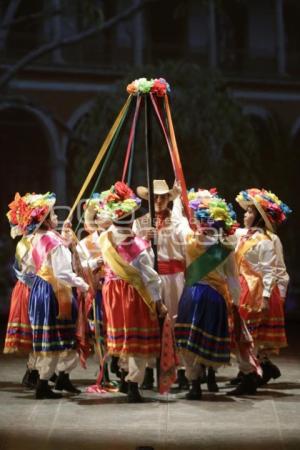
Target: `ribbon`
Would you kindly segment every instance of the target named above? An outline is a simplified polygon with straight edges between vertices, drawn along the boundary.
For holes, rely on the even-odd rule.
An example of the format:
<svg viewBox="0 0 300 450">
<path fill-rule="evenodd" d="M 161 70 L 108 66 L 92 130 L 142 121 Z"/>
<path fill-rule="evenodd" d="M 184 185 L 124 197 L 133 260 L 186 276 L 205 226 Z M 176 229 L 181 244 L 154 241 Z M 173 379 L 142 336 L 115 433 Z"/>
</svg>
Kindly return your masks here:
<svg viewBox="0 0 300 450">
<path fill-rule="evenodd" d="M 219 243 L 213 245 L 206 251 L 199 256 L 187 267 L 186 274 L 186 278 L 185 282 L 187 286 L 191 286 L 195 283 L 198 282 L 211 272 L 224 261 L 232 250 Z"/>
<path fill-rule="evenodd" d="M 153 96 L 150 92 L 150 97 L 156 114 L 166 140 L 176 178 L 180 181 L 180 183 L 182 190 L 182 200 L 186 215 L 192 227 L 192 218 L 190 209 L 188 203 L 187 191 L 186 184 L 181 163 L 179 153 L 175 136 L 169 104 L 167 95 L 165 95 L 165 105 L 167 116 L 168 125 L 170 133 L 170 140 L 166 128 L 163 122 L 162 117 L 157 104 Z"/>
<path fill-rule="evenodd" d="M 100 239 L 100 245 L 104 261 L 117 276 L 131 285 L 135 288 L 151 312 L 155 314 L 156 310 L 155 304 L 151 296 L 142 279 L 140 272 L 132 266 L 125 261 L 118 253 L 114 247 L 112 241 L 112 234 L 109 230 L 101 234 Z"/>
<path fill-rule="evenodd" d="M 69 220 L 73 214 L 78 204 L 87 188 L 97 169 L 99 165 L 106 153 L 118 127 L 125 113 L 126 113 L 132 99 L 132 96 L 130 95 L 122 108 L 119 113 L 113 125 L 105 139 L 92 166 L 81 188 L 71 209 L 68 216 L 67 220 Z"/>
<path fill-rule="evenodd" d="M 137 121 L 140 109 L 142 96 L 138 96 L 136 104 L 136 107 L 134 115 L 133 122 L 131 127 L 129 139 L 126 154 L 123 171 L 122 178 L 122 182 L 126 181 L 125 180 L 129 159 L 131 153 L 133 142 L 135 136 Z"/>
</svg>

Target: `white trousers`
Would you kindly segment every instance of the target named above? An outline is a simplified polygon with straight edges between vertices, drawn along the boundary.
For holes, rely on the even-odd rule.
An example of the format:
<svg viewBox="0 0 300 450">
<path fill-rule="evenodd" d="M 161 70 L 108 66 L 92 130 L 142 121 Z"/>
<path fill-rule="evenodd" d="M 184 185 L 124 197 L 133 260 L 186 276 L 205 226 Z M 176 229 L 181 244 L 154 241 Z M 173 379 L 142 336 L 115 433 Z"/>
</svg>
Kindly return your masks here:
<svg viewBox="0 0 300 450">
<path fill-rule="evenodd" d="M 161 283 L 161 290 L 162 300 L 168 309 L 168 312 L 172 322 L 172 326 L 174 327 L 176 319 L 178 312 L 178 306 L 179 302 L 184 286 L 184 273 L 179 271 L 178 273 L 166 275 L 160 275 Z"/>
<path fill-rule="evenodd" d="M 28 357 L 27 364 L 27 366 L 29 370 L 35 370 L 36 368 L 37 357 L 35 356 L 33 352 L 31 352 Z"/>
<path fill-rule="evenodd" d="M 196 356 L 191 353 L 185 353 L 181 355 L 181 356 L 185 366 L 185 374 L 186 378 L 190 381 L 196 380 L 203 375 L 203 370 L 202 366 L 197 360 Z"/>
<path fill-rule="evenodd" d="M 42 380 L 49 380 L 55 371 L 63 371 L 69 373 L 77 366 L 78 360 L 78 355 L 76 351 L 70 351 L 66 353 L 54 352 L 47 356 L 37 356 L 36 361 L 36 367 L 39 372 L 40 378 Z"/>
<path fill-rule="evenodd" d="M 144 379 L 145 371 L 147 364 L 149 361 L 149 359 L 138 357 L 128 356 L 130 357 L 121 357 L 119 361 L 119 365 L 121 369 L 125 370 L 128 374 L 125 380 L 128 381 L 134 382 L 139 384 L 143 384 L 142 383 Z"/>
</svg>

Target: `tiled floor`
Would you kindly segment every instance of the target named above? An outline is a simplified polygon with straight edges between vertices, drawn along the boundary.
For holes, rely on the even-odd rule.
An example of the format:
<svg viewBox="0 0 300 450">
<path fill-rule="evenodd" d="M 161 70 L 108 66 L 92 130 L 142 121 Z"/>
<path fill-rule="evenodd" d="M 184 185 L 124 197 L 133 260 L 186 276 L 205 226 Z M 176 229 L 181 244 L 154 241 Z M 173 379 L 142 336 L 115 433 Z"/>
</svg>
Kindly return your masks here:
<svg viewBox="0 0 300 450">
<path fill-rule="evenodd" d="M 144 395 L 149 401 L 140 405 L 127 404 L 125 395 L 119 394 L 87 394 L 83 393 L 76 397 L 66 397 L 59 401 L 47 400 L 36 401 L 32 391 L 25 391 L 19 384 L 24 373 L 25 360 L 1 355 L 0 360 L 0 450 L 103 450 L 133 450 L 140 447 L 149 446 L 157 450 L 177 449 L 262 450 L 300 450 L 300 361 L 299 346 L 294 338 L 293 345 L 274 361 L 280 366 L 282 377 L 259 390 L 258 395 L 251 397 L 234 399 L 225 395 L 227 379 L 236 373 L 235 366 L 219 371 L 220 392 L 214 395 L 204 391 L 203 400 L 198 402 L 189 402 L 184 399 L 184 393 L 174 393 L 160 397 L 156 394 L 144 390 Z M 96 365 L 92 360 L 86 372 L 79 368 L 72 375 L 73 380 L 83 389 L 94 381 Z"/>
</svg>

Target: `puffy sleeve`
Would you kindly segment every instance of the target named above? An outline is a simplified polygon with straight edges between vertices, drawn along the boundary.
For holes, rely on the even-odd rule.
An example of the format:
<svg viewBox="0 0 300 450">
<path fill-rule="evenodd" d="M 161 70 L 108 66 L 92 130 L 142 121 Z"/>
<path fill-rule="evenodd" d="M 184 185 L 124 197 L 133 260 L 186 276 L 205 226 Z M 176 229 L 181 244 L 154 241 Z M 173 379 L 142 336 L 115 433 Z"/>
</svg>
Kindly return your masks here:
<svg viewBox="0 0 300 450">
<path fill-rule="evenodd" d="M 275 245 L 271 239 L 267 239 L 259 242 L 259 269 L 262 276 L 263 284 L 263 297 L 270 297 L 273 288 L 276 282 L 276 259 Z"/>
<path fill-rule="evenodd" d="M 161 297 L 161 291 L 160 287 L 161 285 L 161 281 L 159 276 L 157 272 L 153 269 L 154 257 L 153 250 L 150 248 L 141 252 L 138 257 L 133 260 L 131 264 L 138 270 L 139 270 L 142 278 L 145 285 L 148 289 L 154 302 L 160 301 Z"/>
<path fill-rule="evenodd" d="M 235 258 L 234 252 L 231 252 L 227 258 L 226 263 L 224 268 L 227 279 L 228 287 L 234 304 L 237 305 L 239 304 L 240 292 L 240 286 L 238 270 L 236 263 Z"/>
<path fill-rule="evenodd" d="M 192 232 L 189 222 L 187 218 L 183 213 L 183 206 L 180 197 L 176 197 L 173 202 L 173 206 L 171 216 L 173 225 L 177 226 L 176 227 L 176 230 L 181 233 L 184 237 L 188 234 Z"/>
<path fill-rule="evenodd" d="M 67 285 L 71 287 L 76 287 L 80 288 L 84 290 L 88 290 L 89 286 L 82 278 L 77 276 L 73 271 L 72 266 L 72 256 L 70 250 L 62 245 L 60 245 L 54 249 L 51 254 L 51 259 L 54 276 L 62 282 Z"/>
<path fill-rule="evenodd" d="M 275 234 L 274 244 L 277 258 L 276 265 L 276 272 L 277 282 L 281 297 L 285 298 L 286 296 L 288 286 L 289 282 L 289 276 L 287 272 L 285 263 L 284 258 L 282 245 L 280 240 L 278 236 L 276 235 Z"/>
<path fill-rule="evenodd" d="M 92 271 L 96 270 L 99 266 L 99 257 L 95 257 L 93 258 L 89 256 L 83 247 L 83 245 L 79 243 L 78 245 L 77 243 L 76 249 L 78 253 L 82 267 L 85 269 L 91 269 Z"/>
</svg>

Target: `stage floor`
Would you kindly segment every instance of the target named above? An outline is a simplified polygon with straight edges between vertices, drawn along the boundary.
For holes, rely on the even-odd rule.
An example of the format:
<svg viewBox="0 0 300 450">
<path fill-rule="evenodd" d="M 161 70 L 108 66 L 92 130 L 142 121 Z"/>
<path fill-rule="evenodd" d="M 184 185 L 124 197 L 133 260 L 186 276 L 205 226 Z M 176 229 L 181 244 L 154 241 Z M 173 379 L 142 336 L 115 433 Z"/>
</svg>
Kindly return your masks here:
<svg viewBox="0 0 300 450">
<path fill-rule="evenodd" d="M 273 361 L 280 366 L 282 373 L 281 378 L 260 389 L 256 396 L 239 398 L 225 396 L 227 379 L 236 374 L 236 366 L 220 370 L 218 376 L 220 388 L 219 394 L 209 394 L 204 385 L 203 400 L 194 402 L 190 402 L 184 399 L 184 392 L 161 396 L 144 390 L 143 395 L 148 401 L 142 404 L 127 404 L 125 394 L 87 394 L 83 393 L 76 397 L 68 396 L 60 400 L 35 400 L 33 391 L 26 391 L 19 385 L 25 370 L 25 360 L 1 355 L 0 362 L 0 450 L 103 450 L 133 450 L 137 448 L 149 447 L 158 450 L 176 449 L 261 450 L 300 450 L 300 360 L 297 325 L 292 345 Z M 86 371 L 79 368 L 74 371 L 72 379 L 82 390 L 95 380 L 96 363 L 91 360 Z"/>
</svg>

